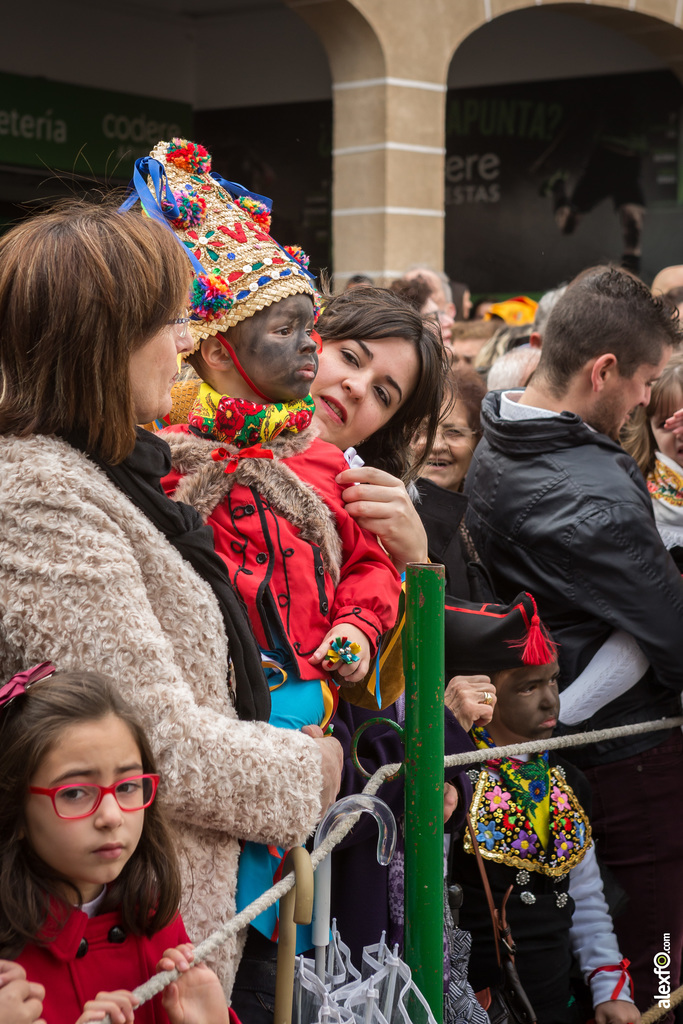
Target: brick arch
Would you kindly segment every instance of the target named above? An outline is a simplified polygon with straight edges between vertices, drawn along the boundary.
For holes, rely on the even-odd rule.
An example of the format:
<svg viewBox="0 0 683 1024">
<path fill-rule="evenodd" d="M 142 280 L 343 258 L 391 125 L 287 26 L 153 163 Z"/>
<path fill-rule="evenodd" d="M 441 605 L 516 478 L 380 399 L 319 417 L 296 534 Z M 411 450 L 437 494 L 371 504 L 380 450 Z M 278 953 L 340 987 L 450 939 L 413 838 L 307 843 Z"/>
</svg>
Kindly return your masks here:
<svg viewBox="0 0 683 1024">
<path fill-rule="evenodd" d="M 546 0 L 474 0 L 468 6 L 472 17 L 464 19 L 451 38 L 451 59 L 456 56 L 458 47 L 473 32 L 483 28 L 495 18 L 521 10 L 542 7 L 570 14 L 576 18 L 613 29 L 653 53 L 683 81 L 683 3 L 678 0 L 611 0 L 607 2 L 578 0 L 557 3 Z"/>
</svg>

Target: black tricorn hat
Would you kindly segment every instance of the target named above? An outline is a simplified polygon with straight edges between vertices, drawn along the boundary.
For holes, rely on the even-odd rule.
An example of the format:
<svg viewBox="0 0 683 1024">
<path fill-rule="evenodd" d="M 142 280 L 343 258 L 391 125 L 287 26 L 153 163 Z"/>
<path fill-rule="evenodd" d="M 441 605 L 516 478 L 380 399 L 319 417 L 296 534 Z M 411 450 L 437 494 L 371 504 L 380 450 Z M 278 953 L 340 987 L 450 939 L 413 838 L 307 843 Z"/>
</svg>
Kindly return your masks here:
<svg viewBox="0 0 683 1024">
<path fill-rule="evenodd" d="M 487 674 L 507 669 L 552 663 L 556 656 L 556 646 L 539 617 L 535 601 L 531 594 L 522 591 L 509 605 L 493 604 L 478 604 L 445 597 L 445 667 L 447 680 L 456 675 Z"/>
</svg>

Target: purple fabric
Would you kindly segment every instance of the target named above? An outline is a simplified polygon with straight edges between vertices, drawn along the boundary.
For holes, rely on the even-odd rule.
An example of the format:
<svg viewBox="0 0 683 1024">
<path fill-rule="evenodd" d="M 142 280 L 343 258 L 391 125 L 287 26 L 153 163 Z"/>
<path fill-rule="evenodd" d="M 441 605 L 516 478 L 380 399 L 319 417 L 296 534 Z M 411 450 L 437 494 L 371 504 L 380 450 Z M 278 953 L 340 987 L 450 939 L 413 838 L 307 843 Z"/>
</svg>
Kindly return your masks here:
<svg viewBox="0 0 683 1024">
<path fill-rule="evenodd" d="M 379 942 L 383 929 L 390 935 L 389 892 L 389 871 L 376 862 L 377 826 L 371 815 L 362 815 L 360 821 L 332 856 L 332 889 L 331 900 L 332 916 L 336 917 L 341 937 L 350 947 L 354 964 L 360 967 L 363 946 Z M 345 762 L 339 798 L 360 792 L 367 781 L 355 770 L 350 754 L 352 736 L 356 729 L 368 719 L 377 717 L 397 720 L 395 704 L 380 713 L 354 707 L 341 700 L 334 721 L 334 735 L 344 747 Z M 366 730 L 359 746 L 359 759 L 367 771 L 372 772 L 384 764 L 399 762 L 405 757 L 402 742 L 394 730 L 380 723 Z M 462 767 L 445 771 L 445 779 L 454 781 L 459 791 L 458 807 L 446 827 L 449 832 L 461 828 L 472 793 L 470 782 Z M 450 754 L 474 749 L 473 743 L 447 708 L 445 714 L 445 753 Z M 378 795 L 388 803 L 397 818 L 403 815 L 404 787 L 401 779 L 381 785 Z"/>
</svg>

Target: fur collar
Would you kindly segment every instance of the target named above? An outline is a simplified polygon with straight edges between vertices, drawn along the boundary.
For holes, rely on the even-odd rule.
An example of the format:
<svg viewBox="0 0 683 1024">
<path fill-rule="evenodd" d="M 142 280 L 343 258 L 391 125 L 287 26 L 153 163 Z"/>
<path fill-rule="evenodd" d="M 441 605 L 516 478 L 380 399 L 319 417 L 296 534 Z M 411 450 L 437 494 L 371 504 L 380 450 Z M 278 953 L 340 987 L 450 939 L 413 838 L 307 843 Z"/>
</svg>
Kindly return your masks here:
<svg viewBox="0 0 683 1024">
<path fill-rule="evenodd" d="M 341 544 L 333 513 L 313 486 L 303 481 L 281 460 L 303 452 L 309 447 L 315 435 L 311 430 L 297 435 L 274 439 L 267 447 L 274 452 L 274 460 L 241 459 L 233 473 L 225 474 L 223 463 L 214 461 L 210 455 L 218 446 L 217 441 L 189 434 L 169 434 L 164 436 L 171 449 L 173 468 L 183 475 L 173 499 L 193 505 L 206 521 L 236 484 L 257 490 L 281 516 L 298 528 L 302 539 L 319 547 L 324 567 L 336 586 L 339 581 L 342 557 Z M 232 455 L 238 450 L 227 445 L 220 445 Z"/>
</svg>

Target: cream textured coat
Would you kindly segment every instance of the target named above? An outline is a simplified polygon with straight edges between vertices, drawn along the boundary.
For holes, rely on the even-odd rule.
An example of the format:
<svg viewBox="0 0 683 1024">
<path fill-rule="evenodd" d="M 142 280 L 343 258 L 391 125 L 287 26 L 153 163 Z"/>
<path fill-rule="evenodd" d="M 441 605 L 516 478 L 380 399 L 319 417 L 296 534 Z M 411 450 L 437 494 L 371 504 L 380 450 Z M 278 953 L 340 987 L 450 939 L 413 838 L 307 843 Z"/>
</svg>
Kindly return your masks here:
<svg viewBox="0 0 683 1024">
<path fill-rule="evenodd" d="M 84 455 L 59 439 L 37 435 L 25 440 L 0 436 L 0 678 L 47 659 L 61 668 L 99 671 L 115 680 L 146 726 L 162 777 L 161 796 L 174 822 L 184 881 L 183 914 L 188 933 L 197 942 L 233 915 L 239 838 L 288 847 L 302 842 L 312 830 L 320 813 L 322 778 L 319 753 L 313 741 L 300 733 L 237 720 L 227 685 L 227 644 L 220 611 L 211 589 L 127 497 Z M 229 993 L 237 963 L 236 940 L 227 942 L 217 967 Z"/>
</svg>

